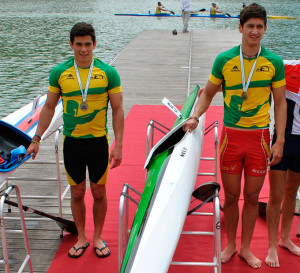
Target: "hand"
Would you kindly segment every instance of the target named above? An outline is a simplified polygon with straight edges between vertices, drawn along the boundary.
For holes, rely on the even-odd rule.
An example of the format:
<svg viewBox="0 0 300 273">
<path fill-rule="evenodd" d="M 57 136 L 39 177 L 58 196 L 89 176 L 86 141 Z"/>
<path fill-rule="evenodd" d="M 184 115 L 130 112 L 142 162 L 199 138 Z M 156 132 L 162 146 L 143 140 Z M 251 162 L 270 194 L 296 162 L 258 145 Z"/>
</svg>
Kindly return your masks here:
<svg viewBox="0 0 300 273">
<path fill-rule="evenodd" d="M 26 154 L 26 156 L 29 155 L 33 154 L 32 155 L 32 159 L 34 160 L 36 156 L 39 151 L 39 145 L 37 144 L 31 143 L 27 150 Z"/>
<path fill-rule="evenodd" d="M 109 161 L 110 165 L 110 169 L 112 169 L 119 166 L 121 164 L 122 160 L 122 148 L 114 147 L 111 152 L 110 155 Z"/>
<path fill-rule="evenodd" d="M 270 154 L 268 158 L 272 160 L 269 162 L 269 166 L 271 166 L 279 163 L 283 155 L 283 144 L 281 144 L 277 142 L 275 142 L 273 146 L 271 148 Z"/>
<path fill-rule="evenodd" d="M 198 125 L 199 122 L 195 119 L 191 118 L 189 119 L 185 122 L 183 126 L 183 130 L 186 132 L 189 131 L 187 132 L 192 132 L 192 130 L 196 129 Z"/>
</svg>

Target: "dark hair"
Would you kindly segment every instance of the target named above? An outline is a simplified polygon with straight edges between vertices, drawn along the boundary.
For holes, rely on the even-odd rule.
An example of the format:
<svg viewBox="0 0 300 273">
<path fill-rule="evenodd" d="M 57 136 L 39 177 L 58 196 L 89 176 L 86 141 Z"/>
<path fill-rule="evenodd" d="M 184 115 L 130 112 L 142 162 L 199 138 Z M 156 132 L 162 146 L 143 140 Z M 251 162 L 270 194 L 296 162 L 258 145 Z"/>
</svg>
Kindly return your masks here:
<svg viewBox="0 0 300 273">
<path fill-rule="evenodd" d="M 88 24 L 84 22 L 78 22 L 80 23 L 76 23 L 72 28 L 70 32 L 70 40 L 73 44 L 75 37 L 79 36 L 83 36 L 90 35 L 94 44 L 96 40 L 95 31 L 95 30 L 91 24 Z"/>
<path fill-rule="evenodd" d="M 247 21 L 252 18 L 259 18 L 263 19 L 265 27 L 267 24 L 267 16 L 265 8 L 260 5 L 256 3 L 252 3 L 244 8 L 242 10 L 240 13 L 240 23 L 242 28 L 246 21 Z"/>
</svg>

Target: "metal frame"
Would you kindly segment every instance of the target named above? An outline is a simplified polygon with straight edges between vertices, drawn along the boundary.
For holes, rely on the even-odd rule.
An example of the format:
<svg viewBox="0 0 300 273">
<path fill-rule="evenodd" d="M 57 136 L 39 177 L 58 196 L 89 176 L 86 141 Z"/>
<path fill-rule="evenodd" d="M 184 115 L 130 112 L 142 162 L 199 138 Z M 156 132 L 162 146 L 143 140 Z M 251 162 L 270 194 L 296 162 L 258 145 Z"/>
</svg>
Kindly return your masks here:
<svg viewBox="0 0 300 273">
<path fill-rule="evenodd" d="M 120 198 L 119 209 L 119 218 L 118 251 L 118 267 L 119 271 L 121 269 L 124 252 L 127 246 L 130 233 L 131 229 L 128 229 L 129 207 L 129 200 L 136 204 L 138 206 L 139 202 L 132 198 L 129 192 L 129 190 L 130 190 L 140 197 L 141 197 L 142 194 L 126 183 L 123 187 Z M 123 242 L 124 244 L 124 248 L 123 250 Z"/>
<path fill-rule="evenodd" d="M 172 261 L 170 265 L 185 266 L 198 266 L 213 267 L 215 273 L 221 273 L 221 237 L 220 214 L 220 204 L 219 200 L 218 189 L 216 189 L 215 196 L 213 199 L 213 212 L 195 212 L 190 215 L 193 216 L 212 216 L 213 224 L 213 231 L 209 232 L 205 231 L 206 232 L 198 231 L 183 231 L 182 234 L 187 235 L 212 236 L 214 236 L 214 256 L 212 257 L 212 261 L 208 262 L 194 262 Z M 214 161 L 214 167 L 215 169 L 213 173 L 198 173 L 197 176 L 214 176 L 214 182 L 218 183 L 217 182 L 218 178 L 218 142 L 219 144 L 218 137 L 218 122 L 216 121 L 208 126 L 205 130 L 205 135 L 212 131 L 214 128 L 214 138 L 215 150 L 213 158 L 202 157 L 199 159 L 203 160 Z"/>
<path fill-rule="evenodd" d="M 29 177 L 10 177 L 5 180 L 0 184 L 0 188 L 4 187 L 8 187 L 9 185 L 8 181 L 31 181 L 33 180 L 41 182 L 46 181 L 50 181 L 57 182 L 57 196 L 53 195 L 53 196 L 24 195 L 23 194 L 22 199 L 57 199 L 58 203 L 58 213 L 59 217 L 63 217 L 62 203 L 65 198 L 70 199 L 66 195 L 70 188 L 70 185 L 66 186 L 63 192 L 62 191 L 60 165 L 64 162 L 60 162 L 59 153 L 59 136 L 63 129 L 63 126 L 60 127 L 47 136 L 47 138 L 55 132 L 55 141 L 54 145 L 56 161 L 47 161 L 49 162 L 43 161 L 33 161 L 27 164 L 56 164 L 56 173 L 57 171 L 56 177 L 37 178 Z M 51 219 L 45 218 L 29 217 L 24 220 L 48 220 L 52 221 Z M 61 228 L 60 233 L 60 237 L 63 238 L 63 231 Z M 8 206 L 8 211 L 10 211 L 10 206 Z M 16 197 L 15 195 L 11 195 L 11 197 Z M 10 217 L 10 219 L 14 219 L 14 217 Z"/>
<path fill-rule="evenodd" d="M 188 235 L 210 235 L 214 236 L 214 257 L 212 258 L 213 262 L 171 262 L 172 265 L 181 265 L 204 266 L 214 267 L 214 271 L 217 273 L 221 273 L 221 246 L 220 207 L 218 191 L 216 188 L 215 196 L 213 199 L 213 212 L 211 213 L 195 212 L 190 215 L 197 216 L 213 216 L 213 231 L 209 232 L 193 231 L 185 231 L 181 234 Z M 118 269 L 121 269 L 124 252 L 128 243 L 130 233 L 130 229 L 128 229 L 129 205 L 129 200 L 136 204 L 138 206 L 139 202 L 132 198 L 128 191 L 131 190 L 140 197 L 143 195 L 127 184 L 124 184 L 120 197 L 119 210 L 119 220 L 118 265 Z M 214 129 L 215 137 L 214 136 L 215 150 L 214 158 L 209 158 L 201 157 L 201 160 L 205 160 L 214 161 L 214 165 L 215 169 L 213 173 L 196 173 L 200 176 L 214 176 L 215 183 L 217 183 L 218 178 L 218 122 L 214 122 L 205 129 L 205 135 Z M 155 129 L 164 134 L 171 130 L 155 120 L 151 120 L 148 126 L 147 131 L 146 156 L 147 157 L 151 149 L 154 145 L 154 135 Z"/>
<path fill-rule="evenodd" d="M 9 261 L 7 248 L 6 233 L 23 233 L 24 241 L 25 258 L 18 271 L 18 273 L 23 272 L 27 264 L 31 273 L 33 273 L 32 263 L 31 258 L 29 246 L 25 221 L 24 214 L 22 207 L 22 203 L 19 188 L 15 185 L 10 185 L 5 191 L 2 195 L 0 199 L 0 222 L 2 238 L 2 243 L 3 259 L 0 260 L 0 263 L 5 265 L 5 272 L 8 273 L 10 272 L 9 265 Z M 21 219 L 21 230 L 6 230 L 5 225 L 7 217 L 4 217 L 4 207 L 5 201 L 13 190 L 15 190 L 20 217 L 17 219 Z"/>
</svg>

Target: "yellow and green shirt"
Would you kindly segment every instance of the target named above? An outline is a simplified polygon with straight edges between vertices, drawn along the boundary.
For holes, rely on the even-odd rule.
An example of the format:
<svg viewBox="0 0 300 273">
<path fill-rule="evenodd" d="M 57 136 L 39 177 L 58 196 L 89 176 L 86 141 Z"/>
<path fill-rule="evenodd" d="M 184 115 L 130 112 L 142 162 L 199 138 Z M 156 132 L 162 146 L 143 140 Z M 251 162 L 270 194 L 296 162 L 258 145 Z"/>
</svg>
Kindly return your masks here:
<svg viewBox="0 0 300 273">
<path fill-rule="evenodd" d="M 218 55 L 214 63 L 209 79 L 214 85 L 223 85 L 224 109 L 224 117 L 223 121 L 225 126 L 240 128 L 265 128 L 269 127 L 270 119 L 269 111 L 271 104 L 271 92 L 272 88 L 278 88 L 285 85 L 285 71 L 283 62 L 281 57 L 262 47 L 261 53 L 258 58 L 256 65 L 247 93 L 248 97 L 244 102 L 241 97 L 243 91 L 240 58 L 240 45 L 229 50 Z M 244 57 L 245 77 L 247 81 L 253 64 L 256 58 L 248 59 Z"/>
<path fill-rule="evenodd" d="M 94 64 L 89 86 L 86 102 L 88 105 L 88 109 L 83 111 L 79 108 L 82 101 L 82 94 L 78 83 L 74 65 L 74 58 L 72 58 L 67 61 L 57 66 L 51 71 L 49 79 L 49 91 L 61 95 L 63 103 L 63 118 L 64 124 L 63 135 L 76 138 L 85 138 L 100 137 L 107 134 L 107 111 L 110 94 L 114 94 L 122 92 L 120 78 L 116 69 L 96 58 L 94 60 Z M 85 87 L 89 71 L 89 67 L 87 68 L 78 68 L 82 82 L 83 90 Z"/>
</svg>

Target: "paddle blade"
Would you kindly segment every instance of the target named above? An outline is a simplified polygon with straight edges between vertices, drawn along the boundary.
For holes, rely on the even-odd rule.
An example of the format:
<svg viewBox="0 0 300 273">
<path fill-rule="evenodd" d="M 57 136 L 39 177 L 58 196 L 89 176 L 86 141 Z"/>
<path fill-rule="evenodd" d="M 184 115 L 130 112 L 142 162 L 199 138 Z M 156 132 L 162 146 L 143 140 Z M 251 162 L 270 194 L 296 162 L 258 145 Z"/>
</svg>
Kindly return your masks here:
<svg viewBox="0 0 300 273">
<path fill-rule="evenodd" d="M 229 13 L 225 13 L 226 16 L 231 17 L 232 17 Z"/>
<path fill-rule="evenodd" d="M 70 220 L 64 219 L 60 217 L 56 217 L 58 218 L 55 220 L 59 227 L 63 230 L 68 232 L 72 234 L 78 234 L 77 228 L 76 227 L 75 222 L 74 222 Z"/>
<path fill-rule="evenodd" d="M 199 12 L 203 12 L 207 10 L 204 8 L 203 8 L 199 10 Z"/>
<path fill-rule="evenodd" d="M 169 12 L 173 15 L 175 15 L 175 12 L 171 11 Z"/>
</svg>

